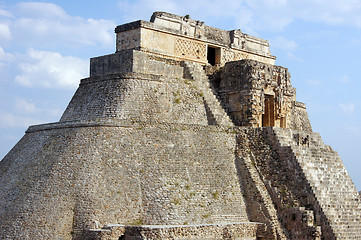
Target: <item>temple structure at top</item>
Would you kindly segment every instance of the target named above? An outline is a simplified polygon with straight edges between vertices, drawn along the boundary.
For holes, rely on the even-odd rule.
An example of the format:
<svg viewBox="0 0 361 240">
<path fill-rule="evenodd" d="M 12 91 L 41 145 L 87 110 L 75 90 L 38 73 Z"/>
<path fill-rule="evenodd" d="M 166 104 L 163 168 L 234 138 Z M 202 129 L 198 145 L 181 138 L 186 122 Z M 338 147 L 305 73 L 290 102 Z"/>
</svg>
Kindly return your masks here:
<svg viewBox="0 0 361 240">
<path fill-rule="evenodd" d="M 256 60 L 263 63 L 274 64 L 276 57 L 270 54 L 268 41 L 243 33 L 239 29 L 228 31 L 215 28 L 205 25 L 203 22 L 190 19 L 189 15 L 184 16 L 180 16 L 164 12 L 155 12 L 152 16 L 150 22 L 141 20 L 118 26 L 115 30 L 117 39 L 116 42 L 116 52 L 132 49 L 151 53 L 159 56 L 177 60 L 186 60 L 198 62 L 202 64 L 208 64 L 222 66 L 227 62 L 245 59 Z"/>
<path fill-rule="evenodd" d="M 161 74 L 177 78 L 181 77 L 174 68 L 166 67 L 170 64 L 176 66 L 183 66 L 184 70 L 190 74 L 190 78 L 202 79 L 208 82 L 205 70 L 210 67 L 222 73 L 212 83 L 213 90 L 218 93 L 218 97 L 223 107 L 237 126 L 268 127 L 279 127 L 311 131 L 311 129 L 304 104 L 296 101 L 296 92 L 290 81 L 290 75 L 287 68 L 274 65 L 276 57 L 271 55 L 268 41 L 243 33 L 239 29 L 228 31 L 208 26 L 200 21 L 192 20 L 188 15 L 180 16 L 164 12 L 154 12 L 149 22 L 141 20 L 117 26 L 115 30 L 116 34 L 116 53 L 90 59 L 90 76 L 92 77 L 129 72 L 145 74 Z M 220 67 L 225 67 L 227 71 L 220 71 Z"/>
</svg>

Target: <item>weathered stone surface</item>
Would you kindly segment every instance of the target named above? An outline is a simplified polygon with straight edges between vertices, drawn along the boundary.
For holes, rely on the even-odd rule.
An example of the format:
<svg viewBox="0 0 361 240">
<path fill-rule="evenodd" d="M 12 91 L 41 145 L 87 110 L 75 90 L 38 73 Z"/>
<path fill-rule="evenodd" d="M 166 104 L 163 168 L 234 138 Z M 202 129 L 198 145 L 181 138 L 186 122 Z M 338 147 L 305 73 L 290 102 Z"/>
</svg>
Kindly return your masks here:
<svg viewBox="0 0 361 240">
<path fill-rule="evenodd" d="M 245 206 L 240 190 L 234 162 L 235 138 L 226 128 L 195 125 L 134 123 L 104 124 L 95 121 L 76 126 L 64 124 L 58 127 L 53 124 L 31 129 L 7 156 L 1 162 L 0 184 L 3 190 L 0 194 L 1 200 L 1 236 L 12 238 L 31 236 L 37 239 L 50 239 L 54 236 L 71 239 L 71 232 L 78 235 L 85 229 L 92 228 L 93 221 L 98 221 L 101 226 L 108 224 L 187 224 L 237 222 L 248 221 Z"/>
<path fill-rule="evenodd" d="M 296 101 L 296 91 L 292 86 L 290 80 L 290 75 L 287 68 L 262 63 L 252 60 L 242 60 L 240 61 L 226 63 L 225 67 L 218 73 L 218 77 L 213 80 L 218 87 L 218 92 L 225 105 L 225 107 L 236 125 L 240 126 L 263 127 L 276 127 L 289 128 L 307 131 L 312 131 L 307 114 L 305 104 Z"/>
<path fill-rule="evenodd" d="M 226 224 L 213 224 L 191 225 L 151 225 L 133 226 L 115 225 L 107 226 L 102 229 L 93 229 L 89 231 L 87 237 L 92 239 L 113 240 L 118 240 L 120 235 L 125 240 L 145 239 L 152 240 L 160 239 L 169 240 L 173 239 L 184 240 L 194 240 L 207 239 L 211 240 L 224 239 L 231 239 L 254 240 L 262 238 L 264 230 L 264 225 L 259 223 L 230 223 Z"/>
<path fill-rule="evenodd" d="M 324 144 L 318 134 L 313 132 L 308 118 L 305 104 L 296 100 L 296 92 L 291 83 L 288 69 L 273 65 L 274 58 L 269 53 L 267 41 L 244 34 L 239 30 L 228 31 L 212 28 L 189 18 L 156 11 L 149 22 L 139 21 L 117 27 L 117 53 L 90 59 L 90 78 L 83 79 L 59 122 L 30 126 L 25 135 L 0 163 L 0 239 L 202 239 L 361 239 L 361 198 L 336 152 Z M 238 50 L 248 55 L 234 58 Z M 211 58 L 208 51 L 215 51 Z"/>
<path fill-rule="evenodd" d="M 206 25 L 202 22 L 193 20 L 188 16 L 179 16 L 163 12 L 155 12 L 151 18 L 151 22 L 143 21 L 138 21 L 118 26 L 115 30 L 117 38 L 116 51 L 118 52 L 132 49 L 151 53 L 157 56 L 177 60 L 185 60 L 197 62 L 205 64 L 209 62 L 213 65 L 221 66 L 230 61 L 245 59 L 251 59 L 271 64 L 274 64 L 275 58 L 269 51 L 269 44 L 267 40 L 262 39 L 242 33 L 240 29 L 230 31 L 214 28 Z"/>
</svg>

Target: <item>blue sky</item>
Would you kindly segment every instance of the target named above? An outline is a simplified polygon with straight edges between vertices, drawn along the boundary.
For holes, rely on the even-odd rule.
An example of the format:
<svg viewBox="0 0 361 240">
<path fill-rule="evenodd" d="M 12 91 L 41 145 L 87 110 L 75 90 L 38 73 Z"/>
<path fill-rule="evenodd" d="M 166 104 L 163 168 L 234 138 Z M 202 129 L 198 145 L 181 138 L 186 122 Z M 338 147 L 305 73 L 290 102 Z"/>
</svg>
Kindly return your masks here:
<svg viewBox="0 0 361 240">
<path fill-rule="evenodd" d="M 97 0 L 30 1 L 0 1 L 0 160 L 10 150 L 23 135 L 29 125 L 58 121 L 76 89 L 80 79 L 88 76 L 89 58 L 114 52 L 115 47 L 114 30 L 115 26 L 137 19 L 149 20 L 153 11 L 167 11 L 181 15 L 189 14 L 193 19 L 204 21 L 208 25 L 228 30 L 240 29 L 244 32 L 269 40 L 272 54 L 278 57 L 275 64 L 290 68 L 292 85 L 297 88 L 297 99 L 306 103 L 313 130 L 320 133 L 325 143 L 331 145 L 340 155 L 357 188 L 361 191 L 361 143 L 361 84 L 359 72 L 361 68 L 361 0 L 355 0 L 232 0 L 200 0 L 196 1 L 186 0 L 179 1 L 173 0 L 113 0 L 101 1 Z"/>
</svg>

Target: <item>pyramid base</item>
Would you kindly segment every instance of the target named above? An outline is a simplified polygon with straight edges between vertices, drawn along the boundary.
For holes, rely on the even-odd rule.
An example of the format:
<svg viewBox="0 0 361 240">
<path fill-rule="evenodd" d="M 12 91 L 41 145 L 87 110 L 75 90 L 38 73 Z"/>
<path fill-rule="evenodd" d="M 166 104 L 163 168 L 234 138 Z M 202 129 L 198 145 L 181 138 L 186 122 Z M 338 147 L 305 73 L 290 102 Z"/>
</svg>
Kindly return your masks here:
<svg viewBox="0 0 361 240">
<path fill-rule="evenodd" d="M 137 226 L 115 225 L 110 225 L 106 226 L 101 229 L 91 229 L 87 231 L 86 236 L 87 239 L 107 240 L 116 240 L 121 239 L 125 240 L 146 239 L 150 240 L 155 239 L 185 239 L 189 240 L 210 239 L 230 239 L 234 240 L 239 239 L 247 240 L 256 239 L 263 239 L 265 228 L 265 224 L 250 222 L 242 222 L 238 223 L 207 224 L 197 225 L 141 225 Z"/>
</svg>

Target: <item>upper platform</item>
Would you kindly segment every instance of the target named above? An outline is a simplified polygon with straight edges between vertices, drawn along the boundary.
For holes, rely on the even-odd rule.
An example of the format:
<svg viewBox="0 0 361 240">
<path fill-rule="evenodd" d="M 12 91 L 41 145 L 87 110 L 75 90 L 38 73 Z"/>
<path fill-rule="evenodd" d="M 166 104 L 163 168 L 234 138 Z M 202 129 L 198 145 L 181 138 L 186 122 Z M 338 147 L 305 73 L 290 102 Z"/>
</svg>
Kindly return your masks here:
<svg viewBox="0 0 361 240">
<path fill-rule="evenodd" d="M 226 62 L 244 59 L 250 59 L 269 64 L 274 64 L 276 57 L 271 55 L 268 42 L 269 41 L 242 33 L 240 29 L 228 31 L 206 26 L 204 22 L 193 20 L 188 15 L 184 16 L 180 16 L 164 12 L 154 12 L 151 18 L 150 22 L 141 20 L 117 26 L 115 30 L 116 34 L 116 52 L 133 49 L 150 53 L 162 57 L 169 58 L 175 60 L 185 60 L 214 65 L 223 66 Z"/>
</svg>

